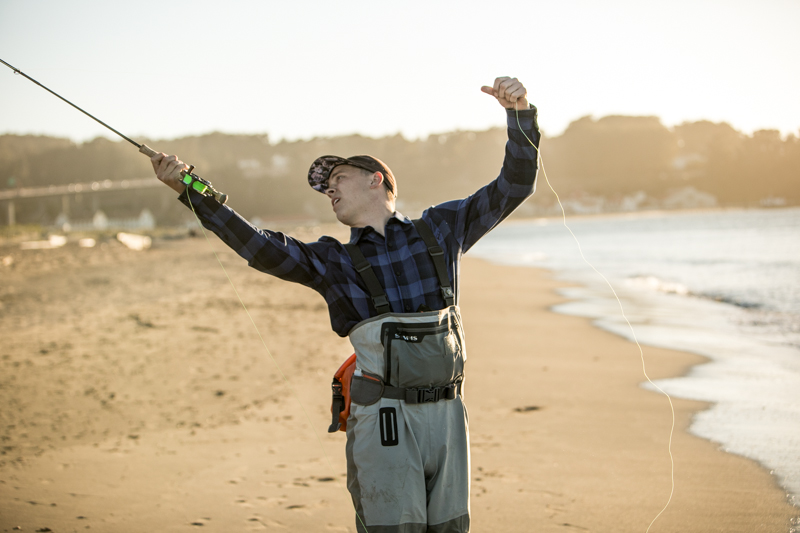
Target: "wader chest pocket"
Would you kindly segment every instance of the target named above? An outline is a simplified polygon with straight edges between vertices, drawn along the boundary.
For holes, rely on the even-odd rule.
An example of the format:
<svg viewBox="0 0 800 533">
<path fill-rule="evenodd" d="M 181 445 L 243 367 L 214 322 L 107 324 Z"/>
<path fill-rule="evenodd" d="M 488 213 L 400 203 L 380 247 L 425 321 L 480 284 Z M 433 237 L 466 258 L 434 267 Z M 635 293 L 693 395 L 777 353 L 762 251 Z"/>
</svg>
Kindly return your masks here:
<svg viewBox="0 0 800 533">
<path fill-rule="evenodd" d="M 380 378 L 367 374 L 354 374 L 352 380 L 350 388 L 350 397 L 351 401 L 357 404 L 365 406 L 371 405 L 379 401 L 383 394 L 384 390 L 384 385 Z"/>
<path fill-rule="evenodd" d="M 455 381 L 463 375 L 464 360 L 463 343 L 458 323 L 453 319 L 444 322 L 418 323 L 409 323 L 387 322 L 383 324 L 381 335 L 384 347 L 385 369 L 384 381 L 389 385 L 397 387 L 426 387 L 447 385 Z"/>
</svg>

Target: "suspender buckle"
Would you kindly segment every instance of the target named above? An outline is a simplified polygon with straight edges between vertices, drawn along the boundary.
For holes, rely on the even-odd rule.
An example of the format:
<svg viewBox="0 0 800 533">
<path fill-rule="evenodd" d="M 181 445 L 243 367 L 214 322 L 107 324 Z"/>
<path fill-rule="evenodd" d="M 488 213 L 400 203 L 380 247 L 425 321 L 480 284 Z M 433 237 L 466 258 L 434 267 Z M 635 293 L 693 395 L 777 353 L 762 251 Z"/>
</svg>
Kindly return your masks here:
<svg viewBox="0 0 800 533">
<path fill-rule="evenodd" d="M 389 303 L 385 293 L 372 298 L 374 306 L 379 313 L 382 306 L 385 306 L 387 310 L 383 312 L 388 312 L 390 309 Z"/>
<path fill-rule="evenodd" d="M 369 263 L 365 261 L 364 263 L 360 264 L 354 264 L 354 267 L 359 274 L 370 269 L 371 269 L 371 265 Z"/>
<path fill-rule="evenodd" d="M 445 287 L 440 287 L 442 294 L 443 298 L 447 303 L 449 299 L 453 299 L 454 295 L 452 288 L 449 286 Z M 448 304 L 451 305 L 453 304 Z"/>
</svg>

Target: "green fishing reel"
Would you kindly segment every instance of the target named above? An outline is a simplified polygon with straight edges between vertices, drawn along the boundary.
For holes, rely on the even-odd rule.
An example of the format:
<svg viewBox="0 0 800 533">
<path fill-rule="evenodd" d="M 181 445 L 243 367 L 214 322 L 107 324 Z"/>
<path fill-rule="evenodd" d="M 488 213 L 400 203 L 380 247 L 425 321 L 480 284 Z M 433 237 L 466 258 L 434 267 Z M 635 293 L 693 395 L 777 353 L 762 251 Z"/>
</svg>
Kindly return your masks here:
<svg viewBox="0 0 800 533">
<path fill-rule="evenodd" d="M 228 198 L 227 194 L 222 193 L 214 189 L 210 182 L 192 173 L 192 172 L 195 167 L 192 165 L 186 170 L 182 172 L 182 182 L 188 187 L 205 196 L 210 196 L 217 200 L 221 204 L 225 204 Z"/>
</svg>

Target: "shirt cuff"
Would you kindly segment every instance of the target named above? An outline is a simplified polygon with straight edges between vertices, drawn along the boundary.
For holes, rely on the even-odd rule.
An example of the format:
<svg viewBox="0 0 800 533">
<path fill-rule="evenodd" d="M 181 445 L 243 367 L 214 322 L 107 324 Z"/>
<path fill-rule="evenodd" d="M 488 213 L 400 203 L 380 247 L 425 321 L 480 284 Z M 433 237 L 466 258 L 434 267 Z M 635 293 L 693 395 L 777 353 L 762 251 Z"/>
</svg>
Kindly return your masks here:
<svg viewBox="0 0 800 533">
<path fill-rule="evenodd" d="M 535 105 L 529 103 L 529 108 L 521 110 L 519 110 L 520 115 L 525 114 L 530 114 L 531 112 L 536 113 L 537 109 Z M 507 108 L 506 110 L 508 114 L 514 115 L 516 114 L 514 109 L 509 109 Z"/>
<path fill-rule="evenodd" d="M 195 192 L 191 196 L 189 192 L 191 189 L 190 187 L 186 187 L 184 191 L 179 195 L 178 200 L 186 206 L 187 208 L 192 209 L 193 205 L 195 208 L 199 207 L 204 197 L 202 194 Z M 189 203 L 191 198 L 191 204 Z"/>
<path fill-rule="evenodd" d="M 533 104 L 529 104 L 529 108 L 527 109 L 516 111 L 513 109 L 506 109 L 507 115 L 507 126 L 512 129 L 519 130 L 521 126 L 524 131 L 530 131 L 534 130 L 538 131 L 538 110 Z M 517 119 L 519 117 L 519 124 L 518 126 Z"/>
</svg>

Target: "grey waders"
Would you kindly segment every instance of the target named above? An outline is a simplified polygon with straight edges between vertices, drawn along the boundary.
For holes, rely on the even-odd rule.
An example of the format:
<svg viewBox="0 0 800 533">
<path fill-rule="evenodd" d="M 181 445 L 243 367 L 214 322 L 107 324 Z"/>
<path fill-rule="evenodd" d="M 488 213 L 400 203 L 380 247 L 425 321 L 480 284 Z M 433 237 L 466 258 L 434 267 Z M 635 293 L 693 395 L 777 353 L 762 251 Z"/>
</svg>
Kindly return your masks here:
<svg viewBox="0 0 800 533">
<path fill-rule="evenodd" d="M 379 315 L 359 323 L 348 334 L 356 354 L 356 368 L 351 385 L 351 409 L 346 428 L 347 442 L 348 487 L 360 519 L 356 519 L 357 531 L 369 533 L 466 533 L 469 528 L 470 457 L 467 413 L 461 393 L 466 353 L 461 318 L 448 277 L 442 250 L 425 221 L 415 220 L 415 226 L 427 245 L 435 266 L 446 305 L 443 310 L 413 313 L 390 313 L 385 293 L 367 260 L 354 244 L 345 245 L 354 265 L 367 286 Z"/>
</svg>

